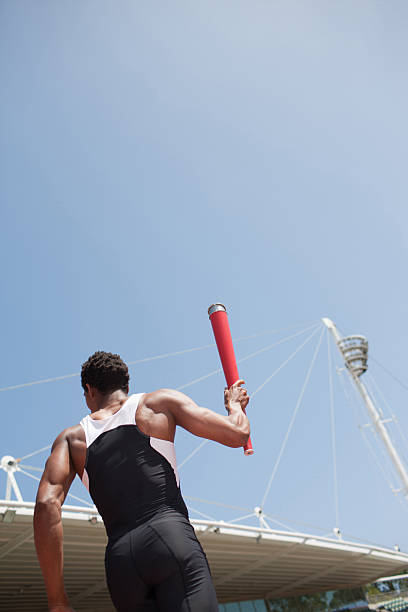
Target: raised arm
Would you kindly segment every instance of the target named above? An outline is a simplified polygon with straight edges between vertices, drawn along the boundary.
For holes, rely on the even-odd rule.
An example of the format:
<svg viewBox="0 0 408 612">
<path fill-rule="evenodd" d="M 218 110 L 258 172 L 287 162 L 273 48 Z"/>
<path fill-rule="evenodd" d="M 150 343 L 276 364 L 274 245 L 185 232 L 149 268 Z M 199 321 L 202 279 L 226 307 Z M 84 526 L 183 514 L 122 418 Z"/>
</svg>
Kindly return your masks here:
<svg viewBox="0 0 408 612">
<path fill-rule="evenodd" d="M 63 534 L 61 516 L 61 508 L 75 475 L 75 471 L 70 457 L 69 444 L 66 430 L 58 436 L 53 445 L 50 457 L 47 461 L 37 494 L 34 516 L 34 537 L 37 554 L 44 578 L 48 598 L 49 610 L 57 612 L 66 612 L 71 610 L 65 590 L 63 578 Z"/>
<path fill-rule="evenodd" d="M 169 389 L 162 389 L 147 395 L 145 399 L 145 406 L 153 412 L 153 417 L 150 421 L 152 426 L 156 421 L 159 429 L 162 422 L 164 434 L 164 423 L 167 422 L 170 431 L 178 425 L 198 436 L 212 440 L 230 447 L 239 447 L 245 445 L 248 439 L 250 431 L 248 420 L 242 409 L 250 402 L 246 390 L 240 387 L 245 382 L 241 380 L 225 391 L 224 398 L 225 405 L 228 415 L 221 415 L 209 409 L 199 406 L 188 396 L 178 391 Z M 150 434 L 156 435 L 151 429 Z"/>
</svg>

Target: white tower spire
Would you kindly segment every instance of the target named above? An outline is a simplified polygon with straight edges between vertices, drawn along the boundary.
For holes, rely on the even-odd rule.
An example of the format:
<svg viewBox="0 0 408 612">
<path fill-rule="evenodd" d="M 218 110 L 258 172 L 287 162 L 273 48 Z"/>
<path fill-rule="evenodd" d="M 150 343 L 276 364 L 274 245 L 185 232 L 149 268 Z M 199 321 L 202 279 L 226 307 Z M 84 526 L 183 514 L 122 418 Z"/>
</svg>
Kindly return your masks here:
<svg viewBox="0 0 408 612">
<path fill-rule="evenodd" d="M 351 377 L 363 400 L 373 424 L 383 442 L 391 460 L 397 472 L 402 483 L 402 490 L 405 496 L 408 500 L 408 472 L 397 451 L 394 446 L 385 424 L 381 417 L 360 377 L 367 369 L 368 343 L 366 339 L 362 336 L 350 336 L 342 338 L 332 320 L 323 317 L 322 321 L 333 336 Z"/>
</svg>

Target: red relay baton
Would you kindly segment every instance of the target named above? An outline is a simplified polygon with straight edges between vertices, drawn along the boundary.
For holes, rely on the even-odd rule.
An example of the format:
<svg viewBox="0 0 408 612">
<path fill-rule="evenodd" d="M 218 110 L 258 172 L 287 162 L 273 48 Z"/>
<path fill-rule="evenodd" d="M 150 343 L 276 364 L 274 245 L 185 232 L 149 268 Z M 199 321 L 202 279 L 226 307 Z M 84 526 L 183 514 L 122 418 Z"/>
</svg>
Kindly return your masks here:
<svg viewBox="0 0 408 612">
<path fill-rule="evenodd" d="M 217 303 L 209 307 L 208 312 L 216 342 L 227 385 L 229 387 L 240 379 L 237 366 L 228 319 L 226 308 L 223 304 Z M 245 455 L 253 455 L 253 450 L 251 440 L 249 437 L 247 444 L 243 447 Z M 244 413 L 247 412 L 243 408 Z"/>
</svg>

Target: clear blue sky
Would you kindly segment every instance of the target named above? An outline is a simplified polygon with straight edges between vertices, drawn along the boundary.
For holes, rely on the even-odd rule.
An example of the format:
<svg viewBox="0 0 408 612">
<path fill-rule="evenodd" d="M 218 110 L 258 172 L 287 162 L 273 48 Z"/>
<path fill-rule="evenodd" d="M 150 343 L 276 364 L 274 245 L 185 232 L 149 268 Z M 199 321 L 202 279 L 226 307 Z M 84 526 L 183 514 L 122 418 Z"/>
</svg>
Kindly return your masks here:
<svg viewBox="0 0 408 612">
<path fill-rule="evenodd" d="M 371 353 L 406 383 L 407 293 L 404 270 L 407 257 L 407 23 L 408 7 L 405 2 L 236 1 L 162 2 L 132 1 L 37 2 L 4 0 L 0 5 L 1 151 L 0 167 L 2 292 L 1 309 L 2 365 L 0 387 L 76 372 L 88 355 L 98 349 L 117 351 L 128 361 L 210 343 L 212 339 L 206 309 L 213 301 L 223 301 L 229 307 L 232 332 L 235 337 L 317 321 L 329 315 L 344 332 L 367 335 Z M 252 508 L 260 503 L 316 345 L 317 336 L 259 393 L 249 407 L 256 453 L 252 458 L 210 443 L 182 469 L 183 492 L 188 495 Z M 326 343 L 325 339 L 278 472 L 264 508 L 268 513 L 329 528 L 335 525 Z M 406 516 L 408 504 L 396 501 L 365 445 L 352 408 L 347 404 L 335 373 L 335 398 L 340 526 L 343 532 L 391 546 L 398 542 L 407 551 Z M 49 443 L 65 427 L 75 423 L 87 412 L 77 377 L 64 381 L 1 392 L 0 454 L 22 456 Z M 219 367 L 215 349 L 131 366 L 133 391 L 179 386 Z M 240 368 L 250 390 L 254 391 L 301 342 L 304 335 L 250 360 Z M 371 371 L 407 432 L 407 392 L 373 364 Z M 187 389 L 197 401 L 222 412 L 223 378 L 220 374 Z M 237 343 L 237 356 L 242 357 L 273 342 L 272 334 Z M 230 520 L 240 512 L 191 502 L 200 512 Z M 198 442 L 183 432 L 176 441 L 179 461 L 189 454 Z M 19 479 L 25 498 L 33 499 L 36 485 L 23 475 Z M 40 467 L 45 457 L 39 454 L 31 463 Z"/>
</svg>

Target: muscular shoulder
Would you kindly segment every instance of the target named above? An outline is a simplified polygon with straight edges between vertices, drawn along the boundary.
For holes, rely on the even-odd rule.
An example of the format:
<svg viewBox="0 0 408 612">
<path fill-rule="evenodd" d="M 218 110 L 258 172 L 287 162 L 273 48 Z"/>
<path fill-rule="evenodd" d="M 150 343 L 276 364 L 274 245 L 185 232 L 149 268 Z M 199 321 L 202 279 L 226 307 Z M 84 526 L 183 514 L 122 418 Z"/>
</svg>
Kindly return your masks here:
<svg viewBox="0 0 408 612">
<path fill-rule="evenodd" d="M 72 426 L 63 430 L 54 441 L 53 447 L 61 443 L 67 442 L 70 444 L 80 441 L 85 441 L 85 434 L 83 429 L 81 425 L 77 423 L 77 425 Z"/>
<path fill-rule="evenodd" d="M 156 412 L 164 411 L 172 406 L 173 404 L 178 402 L 187 397 L 179 391 L 172 389 L 166 388 L 162 388 L 146 394 L 142 399 L 142 405 Z"/>
<path fill-rule="evenodd" d="M 82 477 L 86 456 L 86 442 L 85 433 L 81 425 L 79 424 L 74 426 L 64 429 L 55 440 L 52 449 L 52 453 L 62 454 L 67 453 L 71 464 L 76 472 Z"/>
<path fill-rule="evenodd" d="M 175 423 L 172 415 L 171 406 L 175 396 L 178 392 L 170 389 L 161 389 L 145 394 L 142 399 L 138 409 L 136 418 L 138 426 L 145 434 L 169 440 L 174 440 Z"/>
</svg>

